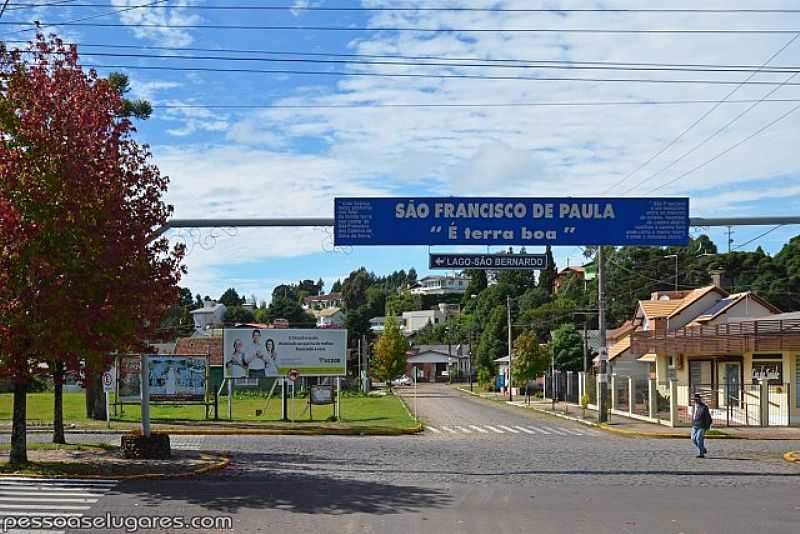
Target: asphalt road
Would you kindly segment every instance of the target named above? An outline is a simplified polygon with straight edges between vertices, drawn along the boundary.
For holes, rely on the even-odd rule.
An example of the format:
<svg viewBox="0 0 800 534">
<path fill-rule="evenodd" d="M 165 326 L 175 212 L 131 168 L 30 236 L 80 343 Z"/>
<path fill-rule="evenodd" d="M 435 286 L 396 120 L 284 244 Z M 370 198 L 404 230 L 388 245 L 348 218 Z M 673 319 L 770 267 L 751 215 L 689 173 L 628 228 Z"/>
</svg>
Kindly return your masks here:
<svg viewBox="0 0 800 534">
<path fill-rule="evenodd" d="M 399 437 L 203 436 L 174 436 L 173 443 L 177 447 L 230 452 L 235 462 L 229 469 L 192 480 L 122 482 L 95 504 L 89 514 L 210 516 L 232 516 L 235 532 L 392 533 L 490 533 L 522 532 L 549 533 L 783 533 L 796 532 L 800 521 L 800 467 L 781 460 L 783 451 L 800 448 L 800 442 L 710 440 L 708 459 L 696 459 L 689 440 L 657 440 L 622 437 L 503 404 L 466 397 L 443 386 L 425 386 L 419 388 L 415 408 L 429 429 L 420 435 Z M 170 530 L 170 532 L 221 532 L 213 529 Z M 413 411 L 414 397 L 405 397 Z"/>
</svg>

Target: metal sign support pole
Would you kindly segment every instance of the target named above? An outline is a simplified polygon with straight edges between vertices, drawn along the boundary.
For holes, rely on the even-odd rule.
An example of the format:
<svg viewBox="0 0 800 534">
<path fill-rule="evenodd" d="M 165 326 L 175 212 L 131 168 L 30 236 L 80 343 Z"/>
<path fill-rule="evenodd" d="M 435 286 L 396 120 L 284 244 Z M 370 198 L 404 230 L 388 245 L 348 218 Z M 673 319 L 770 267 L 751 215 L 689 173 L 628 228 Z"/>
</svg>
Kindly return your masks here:
<svg viewBox="0 0 800 534">
<path fill-rule="evenodd" d="M 111 428 L 110 421 L 110 403 L 109 399 L 110 397 L 110 393 L 109 389 L 104 391 L 105 397 L 106 419 L 107 424 L 107 428 L 110 429 Z"/>
<path fill-rule="evenodd" d="M 599 352 L 600 364 L 600 371 L 598 374 L 598 390 L 599 396 L 598 417 L 599 423 L 604 423 L 608 422 L 609 395 L 608 386 L 608 352 L 606 336 L 606 314 L 604 254 L 604 247 L 600 246 L 597 253 L 598 291 L 598 322 L 600 342 Z"/>
<path fill-rule="evenodd" d="M 228 416 L 229 420 L 232 420 L 233 392 L 234 388 L 233 387 L 233 380 L 229 378 L 227 380 L 228 406 Z"/>
<path fill-rule="evenodd" d="M 146 355 L 142 355 L 141 360 L 141 385 L 140 389 L 141 393 L 141 417 L 142 433 L 145 438 L 151 436 L 149 406 L 149 375 Z"/>
<path fill-rule="evenodd" d="M 337 409 L 336 411 L 337 421 L 341 421 L 341 377 L 337 376 L 336 379 L 336 392 L 337 390 L 336 405 Z"/>
</svg>

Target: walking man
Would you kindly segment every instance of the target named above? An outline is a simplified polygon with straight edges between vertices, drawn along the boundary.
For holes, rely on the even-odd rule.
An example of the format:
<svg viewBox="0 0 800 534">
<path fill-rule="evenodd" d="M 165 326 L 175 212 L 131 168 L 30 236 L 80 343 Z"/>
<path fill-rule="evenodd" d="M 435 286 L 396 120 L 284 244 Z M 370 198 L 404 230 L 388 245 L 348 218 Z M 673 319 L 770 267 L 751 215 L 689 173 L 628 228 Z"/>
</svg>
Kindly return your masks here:
<svg viewBox="0 0 800 534">
<path fill-rule="evenodd" d="M 710 429 L 712 422 L 712 418 L 708 406 L 703 402 L 702 397 L 698 394 L 694 394 L 694 410 L 692 423 L 691 440 L 697 449 L 698 453 L 697 458 L 704 458 L 707 451 L 704 445 L 705 432 Z"/>
</svg>

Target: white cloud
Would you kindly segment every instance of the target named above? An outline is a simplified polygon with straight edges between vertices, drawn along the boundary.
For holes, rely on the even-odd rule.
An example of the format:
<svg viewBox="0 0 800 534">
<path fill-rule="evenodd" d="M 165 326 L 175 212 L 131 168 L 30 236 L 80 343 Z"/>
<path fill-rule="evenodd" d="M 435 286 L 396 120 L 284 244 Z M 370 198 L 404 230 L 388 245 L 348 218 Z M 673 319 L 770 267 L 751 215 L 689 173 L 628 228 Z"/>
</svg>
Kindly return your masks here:
<svg viewBox="0 0 800 534">
<path fill-rule="evenodd" d="M 171 118 L 188 123 L 171 131 L 176 135 L 199 131 L 223 131 L 229 145 L 157 149 L 159 165 L 174 178 L 169 198 L 177 205 L 177 216 L 330 216 L 334 195 L 413 194 L 419 192 L 459 195 L 591 195 L 603 192 L 671 141 L 713 105 L 709 104 L 655 106 L 419 108 L 347 109 L 273 109 L 249 114 L 244 118 L 205 113 L 172 112 Z M 383 32 L 362 34 L 349 45 L 353 53 L 551 60 L 759 65 L 780 48 L 792 35 L 746 35 L 519 33 L 506 32 L 421 34 Z M 292 95 L 275 103 L 327 105 L 429 103 L 505 103 L 720 99 L 734 86 L 546 81 L 344 77 L 334 86 L 297 87 Z M 698 200 L 691 205 L 706 216 L 781 197 L 780 178 L 788 183 L 800 174 L 800 160 L 796 159 L 797 120 L 795 116 L 658 194 L 690 194 Z M 383 26 L 534 28 L 635 28 L 720 29 L 765 27 L 794 30 L 789 19 L 779 15 L 602 14 L 425 12 L 377 12 L 368 23 Z M 701 149 L 663 173 L 651 176 L 717 130 L 748 104 L 724 104 L 664 154 L 608 194 L 619 195 L 641 180 L 645 182 L 630 194 L 642 194 L 713 157 L 790 108 L 794 103 L 764 103 Z M 261 261 L 269 257 L 292 257 L 322 250 L 323 235 L 313 230 L 242 231 L 238 239 L 219 243 L 212 253 L 199 252 L 191 256 L 192 276 L 201 277 L 226 263 Z M 446 73 L 563 77 L 744 80 L 749 73 L 712 73 L 450 67 Z M 360 65 L 349 68 L 366 73 L 436 73 L 440 67 Z M 451 5 L 530 8 L 529 0 L 472 0 Z M 772 86 L 751 86 L 740 89 L 733 98 L 761 98 Z M 703 5 L 710 8 L 749 7 L 745 0 L 716 0 Z M 790 65 L 800 49 L 799 41 L 775 60 L 774 64 Z M 798 88 L 783 88 L 773 97 L 796 98 Z M 390 0 L 363 0 L 367 6 L 396 6 Z M 550 0 L 545 7 L 576 7 L 572 2 Z M 612 7 L 641 7 L 640 3 L 618 1 Z M 775 1 L 773 8 L 794 7 L 792 1 Z M 308 138 L 316 141 L 312 150 L 299 149 Z M 783 79 L 773 74 L 758 74 L 756 80 Z M 414 0 L 407 5 L 431 5 L 427 0 Z"/>
<path fill-rule="evenodd" d="M 136 27 L 142 24 L 173 25 L 178 26 L 196 24 L 203 20 L 197 15 L 181 7 L 200 3 L 199 0 L 176 0 L 170 3 L 172 7 L 167 8 L 151 5 L 137 9 L 128 9 L 119 12 L 120 21 L 130 26 L 136 38 L 147 39 L 165 46 L 172 46 L 177 47 L 186 46 L 192 43 L 193 37 L 190 30 L 169 28 Z M 143 3 L 143 0 L 111 0 L 111 4 L 116 7 L 122 9 L 149 4 L 150 2 Z"/>
<path fill-rule="evenodd" d="M 151 102 L 155 100 L 156 94 L 160 91 L 177 88 L 181 85 L 175 82 L 157 81 L 144 81 L 133 78 L 130 78 L 129 81 L 132 95 L 137 98 L 141 98 Z"/>
</svg>

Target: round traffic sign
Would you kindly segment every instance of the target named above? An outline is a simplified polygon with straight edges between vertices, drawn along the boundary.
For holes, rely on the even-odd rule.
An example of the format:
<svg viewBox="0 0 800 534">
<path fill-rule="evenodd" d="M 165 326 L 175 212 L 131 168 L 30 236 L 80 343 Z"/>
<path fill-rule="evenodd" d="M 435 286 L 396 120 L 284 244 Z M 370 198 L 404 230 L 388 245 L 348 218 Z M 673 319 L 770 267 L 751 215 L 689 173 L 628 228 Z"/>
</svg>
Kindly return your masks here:
<svg viewBox="0 0 800 534">
<path fill-rule="evenodd" d="M 104 389 L 105 390 L 111 390 L 113 386 L 113 377 L 111 373 L 109 372 L 104 372 L 102 376 L 102 381 Z"/>
<path fill-rule="evenodd" d="M 292 382 L 296 381 L 299 376 L 299 372 L 295 369 L 292 369 L 288 372 L 287 377 Z"/>
</svg>

